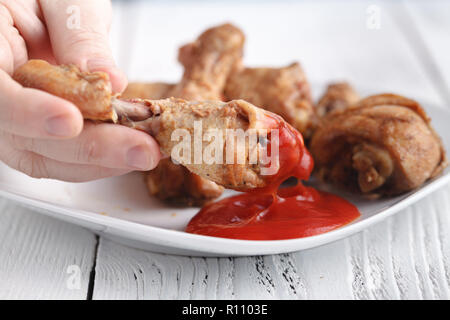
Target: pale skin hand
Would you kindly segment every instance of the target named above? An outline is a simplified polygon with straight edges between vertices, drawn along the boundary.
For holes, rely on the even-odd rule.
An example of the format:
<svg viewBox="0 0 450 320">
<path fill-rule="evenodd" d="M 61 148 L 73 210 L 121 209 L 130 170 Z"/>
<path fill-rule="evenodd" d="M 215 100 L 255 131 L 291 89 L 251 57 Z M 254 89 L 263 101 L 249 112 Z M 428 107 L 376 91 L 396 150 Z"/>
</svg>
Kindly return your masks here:
<svg viewBox="0 0 450 320">
<path fill-rule="evenodd" d="M 126 86 L 126 79 L 122 72 L 115 66 L 108 43 L 108 34 L 111 17 L 110 1 L 104 0 L 88 1 L 84 0 L 0 0 L 0 160 L 9 166 L 37 178 L 50 178 L 75 182 L 86 181 L 123 174 L 133 170 L 151 170 L 156 166 L 160 158 L 159 147 L 153 138 L 143 132 L 112 124 L 96 124 L 84 121 L 80 112 L 72 103 L 42 91 L 22 87 L 10 78 L 13 70 L 30 59 L 44 59 L 52 63 L 65 64 L 74 64 L 87 71 L 103 71 L 109 74 L 114 91 L 121 92 Z M 75 5 L 80 9 L 80 28 L 67 28 L 68 17 L 67 8 Z"/>
</svg>

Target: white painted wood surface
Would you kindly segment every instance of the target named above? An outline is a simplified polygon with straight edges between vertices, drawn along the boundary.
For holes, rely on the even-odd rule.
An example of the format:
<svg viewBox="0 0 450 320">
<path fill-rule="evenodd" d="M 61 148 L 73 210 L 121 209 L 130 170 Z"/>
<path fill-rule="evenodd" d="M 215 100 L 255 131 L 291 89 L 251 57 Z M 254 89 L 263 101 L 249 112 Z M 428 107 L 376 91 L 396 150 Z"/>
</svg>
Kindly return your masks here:
<svg viewBox="0 0 450 320">
<path fill-rule="evenodd" d="M 450 299 L 450 185 L 391 218 L 350 238 L 318 248 L 289 254 L 260 257 L 228 258 L 190 258 L 151 253 L 129 248 L 95 236 L 89 231 L 44 216 L 0 198 L 0 298 L 129 299 Z M 293 60 L 300 60 L 312 81 L 318 83 L 340 79 L 349 80 L 359 88 L 377 91 L 387 90 L 404 94 L 422 101 L 450 107 L 450 66 L 448 62 L 450 47 L 450 6 L 440 1 L 430 3 L 406 2 L 391 4 L 384 2 L 309 2 L 276 4 L 232 1 L 207 3 L 184 3 L 181 9 L 178 2 L 137 2 L 115 3 L 115 20 L 112 30 L 113 49 L 119 63 L 133 80 L 155 80 L 176 81 L 182 69 L 175 63 L 177 45 L 191 39 L 207 26 L 228 20 L 236 23 L 245 30 L 251 51 L 246 52 L 246 63 L 253 65 L 285 64 Z M 367 29 L 368 9 L 373 4 L 380 10 L 380 29 Z M 80 266 L 79 289 L 74 288 L 74 273 L 68 273 L 68 266 Z M 292 38 L 292 45 L 279 35 Z M 254 12 L 248 19 L 249 8 Z"/>
<path fill-rule="evenodd" d="M 95 258 L 96 236 L 85 229 L 43 216 L 9 201 L 0 198 L 0 299 L 86 299 L 88 295 L 89 277 Z"/>
</svg>

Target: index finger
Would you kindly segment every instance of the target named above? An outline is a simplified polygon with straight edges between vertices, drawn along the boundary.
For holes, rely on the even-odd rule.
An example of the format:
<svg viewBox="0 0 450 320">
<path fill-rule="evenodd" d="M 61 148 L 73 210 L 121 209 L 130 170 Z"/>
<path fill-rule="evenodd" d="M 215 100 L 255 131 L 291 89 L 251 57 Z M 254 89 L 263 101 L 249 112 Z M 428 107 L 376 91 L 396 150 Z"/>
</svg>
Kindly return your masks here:
<svg viewBox="0 0 450 320">
<path fill-rule="evenodd" d="M 79 0 L 40 0 L 41 6 L 51 41 L 54 54 L 58 63 L 63 64 L 74 64 L 84 71 L 103 71 L 109 74 L 114 92 L 122 92 L 126 86 L 127 82 L 124 74 L 115 64 L 109 44 L 109 39 L 108 34 L 111 21 L 112 10 L 109 0 L 97 0 L 93 1 Z"/>
</svg>

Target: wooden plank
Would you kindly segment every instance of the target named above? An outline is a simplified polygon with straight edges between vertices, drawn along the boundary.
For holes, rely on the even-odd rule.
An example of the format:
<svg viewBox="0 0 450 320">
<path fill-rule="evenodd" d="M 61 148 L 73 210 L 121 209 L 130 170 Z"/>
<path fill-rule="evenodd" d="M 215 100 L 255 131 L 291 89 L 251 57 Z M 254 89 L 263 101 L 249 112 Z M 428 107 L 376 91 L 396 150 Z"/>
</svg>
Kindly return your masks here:
<svg viewBox="0 0 450 320">
<path fill-rule="evenodd" d="M 0 299 L 87 299 L 90 273 L 93 266 L 96 241 L 95 235 L 85 229 L 44 216 L 0 197 L 0 241 L 1 245 L 0 256 Z"/>
<path fill-rule="evenodd" d="M 369 298 L 388 299 L 447 299 L 449 287 L 448 261 L 450 256 L 447 240 L 450 229 L 448 219 L 448 213 L 450 209 L 448 202 L 444 200 L 450 191 L 450 186 L 441 190 L 384 222 L 365 231 L 361 234 L 349 239 L 352 250 L 351 259 L 354 266 L 353 276 L 357 281 L 353 288 L 356 298 L 365 299 Z"/>
<path fill-rule="evenodd" d="M 424 299 L 422 291 L 419 285 L 419 280 L 417 272 L 420 268 L 416 269 L 414 256 L 416 247 L 413 244 L 413 239 L 414 235 L 412 227 L 413 213 L 412 209 L 408 209 L 403 212 L 396 215 L 390 220 L 389 227 L 391 236 L 392 252 L 392 261 L 394 276 L 399 293 L 399 299 Z"/>
<path fill-rule="evenodd" d="M 172 256 L 161 254 L 151 253 L 125 247 L 101 238 L 97 265 L 93 299 L 239 299 L 268 299 L 288 297 L 289 294 L 282 295 L 286 286 L 277 275 L 272 259 L 279 259 L 275 256 L 242 258 L 196 258 Z"/>
<path fill-rule="evenodd" d="M 450 203 L 447 196 L 450 191 L 450 186 L 395 216 L 348 239 L 317 248 L 295 253 L 260 257 L 218 258 L 191 258 L 152 253 L 129 248 L 104 239 L 100 241 L 93 298 L 98 299 L 422 299 L 449 299 L 450 244 L 448 240 L 450 232 Z"/>
<path fill-rule="evenodd" d="M 359 264 L 358 268 L 359 272 L 358 277 L 364 280 L 359 282 L 351 281 L 355 285 L 352 290 L 355 290 L 355 296 L 360 299 L 364 299 L 368 298 L 375 299 L 399 299 L 399 293 L 393 270 L 392 261 L 392 247 L 390 230 L 389 226 L 393 221 L 390 219 L 363 232 L 359 235 L 349 239 L 350 244 L 353 248 L 352 255 L 358 256 L 350 258 L 355 262 Z"/>
<path fill-rule="evenodd" d="M 349 259 L 350 249 L 346 241 L 340 241 L 321 247 L 292 254 L 295 262 L 293 267 L 298 270 L 297 272 L 302 275 L 304 284 L 301 287 L 304 292 L 304 296 L 308 299 L 353 299 L 354 297 L 351 285 L 350 286 L 353 273 Z M 297 298 L 303 298 L 301 295 Z"/>
<path fill-rule="evenodd" d="M 440 220 L 448 218 L 448 208 L 442 207 L 447 203 L 443 201 L 439 203 L 429 197 L 411 209 L 414 211 L 413 222 L 413 232 L 414 236 L 413 241 L 416 249 L 414 255 L 416 266 L 416 270 L 419 277 L 419 283 L 425 299 L 450 299 L 448 283 L 445 271 L 444 261 L 448 259 L 450 252 L 442 251 L 441 239 L 439 229 L 448 227 L 448 224 L 441 225 L 437 224 Z M 447 234 L 450 230 L 444 229 Z M 438 217 L 438 207 L 439 209 L 439 218 Z"/>
</svg>

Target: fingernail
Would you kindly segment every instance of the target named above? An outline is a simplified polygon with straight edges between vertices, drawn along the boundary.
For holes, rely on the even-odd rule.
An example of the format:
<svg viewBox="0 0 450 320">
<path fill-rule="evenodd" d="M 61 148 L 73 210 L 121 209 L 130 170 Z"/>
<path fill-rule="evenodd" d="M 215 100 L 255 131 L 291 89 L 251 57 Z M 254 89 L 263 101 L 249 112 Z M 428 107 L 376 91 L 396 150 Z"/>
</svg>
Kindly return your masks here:
<svg viewBox="0 0 450 320">
<path fill-rule="evenodd" d="M 54 116 L 56 117 L 51 117 L 46 120 L 45 124 L 45 128 L 47 132 L 51 135 L 63 137 L 65 137 L 73 135 L 73 132 L 72 121 L 65 116 Z"/>
<path fill-rule="evenodd" d="M 113 92 L 121 92 L 126 88 L 127 82 L 125 74 L 119 69 L 118 69 L 113 60 L 105 59 L 92 59 L 87 62 L 87 66 L 88 70 L 92 72 L 96 71 L 100 71 L 108 73 L 112 86 Z"/>
<path fill-rule="evenodd" d="M 128 167 L 129 166 L 140 170 L 150 170 L 152 165 L 152 160 L 148 152 L 146 152 L 142 146 L 137 146 L 128 150 L 126 158 Z"/>
</svg>

